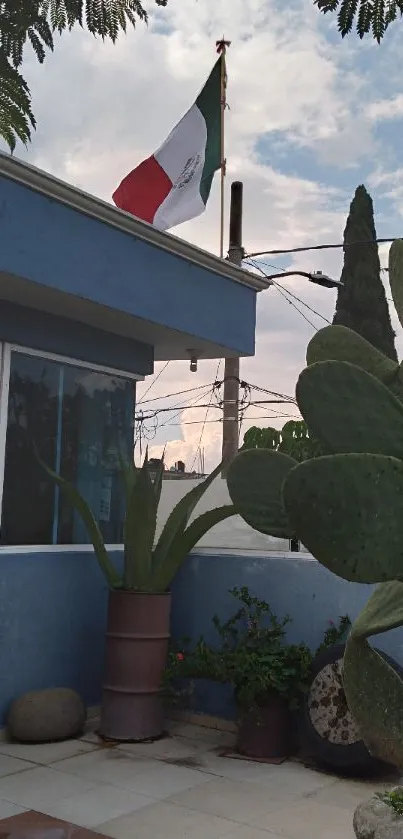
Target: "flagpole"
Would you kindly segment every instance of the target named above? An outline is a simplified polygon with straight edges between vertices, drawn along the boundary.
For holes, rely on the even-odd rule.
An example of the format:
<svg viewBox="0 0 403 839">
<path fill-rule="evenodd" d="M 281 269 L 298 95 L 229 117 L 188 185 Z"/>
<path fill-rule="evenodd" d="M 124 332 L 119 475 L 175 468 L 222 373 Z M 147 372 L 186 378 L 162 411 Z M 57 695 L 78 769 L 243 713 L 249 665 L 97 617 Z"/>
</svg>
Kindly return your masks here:
<svg viewBox="0 0 403 839">
<path fill-rule="evenodd" d="M 220 40 L 216 42 L 217 53 L 221 56 L 221 75 L 220 92 L 221 122 L 220 130 L 221 142 L 221 167 L 220 190 L 220 257 L 224 258 L 224 243 L 225 199 L 224 193 L 225 189 L 226 164 L 225 153 L 225 122 L 226 98 L 226 87 L 227 83 L 226 74 L 226 57 L 227 49 L 232 42 L 226 41 L 224 37 Z"/>
</svg>

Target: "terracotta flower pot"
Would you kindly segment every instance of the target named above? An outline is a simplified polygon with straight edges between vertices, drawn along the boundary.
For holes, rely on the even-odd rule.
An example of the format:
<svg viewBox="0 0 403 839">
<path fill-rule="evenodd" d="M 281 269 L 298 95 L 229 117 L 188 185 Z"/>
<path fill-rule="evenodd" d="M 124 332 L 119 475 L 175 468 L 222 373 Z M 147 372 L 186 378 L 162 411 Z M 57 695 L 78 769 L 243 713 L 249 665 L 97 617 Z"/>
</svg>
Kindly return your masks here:
<svg viewBox="0 0 403 839">
<path fill-rule="evenodd" d="M 237 741 L 237 748 L 239 753 L 251 758 L 262 759 L 276 759 L 285 758 L 291 755 L 293 749 L 292 724 L 291 713 L 285 700 L 277 694 L 273 693 L 265 699 L 264 703 L 257 709 L 243 714 L 239 725 Z"/>
<path fill-rule="evenodd" d="M 158 738 L 163 732 L 163 708 L 160 688 L 168 653 L 171 598 L 170 593 L 153 594 L 125 591 L 111 591 L 109 597 L 105 663 L 100 731 L 102 737 L 122 741 L 140 741 Z"/>
</svg>

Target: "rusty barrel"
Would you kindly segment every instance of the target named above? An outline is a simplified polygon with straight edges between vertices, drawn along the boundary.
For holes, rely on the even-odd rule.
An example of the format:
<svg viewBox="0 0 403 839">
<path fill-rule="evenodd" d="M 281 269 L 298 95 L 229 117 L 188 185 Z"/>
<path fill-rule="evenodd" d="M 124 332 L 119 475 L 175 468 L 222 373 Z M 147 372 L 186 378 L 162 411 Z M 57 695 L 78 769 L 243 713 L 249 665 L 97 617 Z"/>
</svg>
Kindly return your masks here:
<svg viewBox="0 0 403 839">
<path fill-rule="evenodd" d="M 167 660 L 169 637 L 171 598 L 170 593 L 144 593 L 128 591 L 110 591 L 109 597 L 104 677 L 100 731 L 101 737 L 122 741 L 141 741 L 159 737 L 163 732 L 163 706 L 160 691 L 162 677 Z"/>
</svg>

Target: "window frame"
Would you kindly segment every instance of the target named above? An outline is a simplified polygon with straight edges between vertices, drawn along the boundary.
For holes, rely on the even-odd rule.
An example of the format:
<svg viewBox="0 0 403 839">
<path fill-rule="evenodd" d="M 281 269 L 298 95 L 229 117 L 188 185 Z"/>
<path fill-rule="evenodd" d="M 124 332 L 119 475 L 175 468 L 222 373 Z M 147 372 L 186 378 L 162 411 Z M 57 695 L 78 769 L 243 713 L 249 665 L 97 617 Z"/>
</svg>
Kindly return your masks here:
<svg viewBox="0 0 403 839">
<path fill-rule="evenodd" d="M 2 519 L 2 506 L 4 479 L 9 395 L 9 389 L 11 366 L 11 356 L 13 352 L 49 360 L 61 364 L 73 366 L 135 382 L 144 380 L 144 376 L 135 373 L 86 362 L 69 356 L 65 356 L 5 342 L 0 342 L 0 528 Z M 53 552 L 80 552 L 93 550 L 92 546 L 87 544 L 67 545 L 54 545 L 0 546 L 0 555 L 6 553 L 36 553 L 40 551 Z M 111 545 L 107 548 L 116 550 L 120 545 Z"/>
</svg>

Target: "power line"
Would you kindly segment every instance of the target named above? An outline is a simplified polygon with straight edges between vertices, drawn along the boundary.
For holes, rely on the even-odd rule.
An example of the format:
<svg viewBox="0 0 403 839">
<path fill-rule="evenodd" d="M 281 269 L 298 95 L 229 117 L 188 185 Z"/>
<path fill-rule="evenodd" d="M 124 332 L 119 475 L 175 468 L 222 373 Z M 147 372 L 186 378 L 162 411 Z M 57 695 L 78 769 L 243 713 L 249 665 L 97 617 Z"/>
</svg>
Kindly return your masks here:
<svg viewBox="0 0 403 839">
<path fill-rule="evenodd" d="M 200 385 L 196 387 L 189 388 L 167 394 L 161 395 L 148 400 L 141 399 L 137 404 L 144 404 L 160 400 L 167 399 L 174 396 L 177 396 L 196 391 L 210 388 L 215 383 L 210 383 L 205 385 Z"/>
<path fill-rule="evenodd" d="M 184 425 L 196 425 L 214 423 L 221 423 L 223 422 L 222 418 L 218 419 L 205 419 L 197 421 L 186 421 L 182 423 L 167 423 L 167 426 L 172 427 L 181 427 Z M 263 420 L 278 418 L 286 418 L 295 419 L 295 415 L 280 414 L 276 414 L 272 416 L 265 415 L 254 417 L 249 417 L 249 420 Z"/>
<path fill-rule="evenodd" d="M 330 325 L 331 323 L 328 318 L 319 313 L 303 300 L 294 293 L 289 290 L 288 288 L 284 288 L 278 281 L 274 281 L 271 277 L 264 272 L 258 263 L 253 260 L 250 260 L 255 267 L 268 279 L 271 279 L 271 282 L 278 291 L 283 292 L 296 300 L 311 312 L 323 320 Z M 280 271 L 284 271 L 286 270 L 280 267 Z M 310 322 L 306 317 L 305 319 L 310 323 Z M 274 266 L 268 266 L 271 267 L 276 267 Z M 296 307 L 298 311 L 300 310 Z"/>
<path fill-rule="evenodd" d="M 143 398 L 139 400 L 140 401 L 136 404 L 140 404 L 144 402 L 144 396 L 146 396 L 159 379 L 168 366 L 170 362 L 170 360 L 168 360 L 156 376 L 151 383 L 143 396 Z"/>
<path fill-rule="evenodd" d="M 204 421 L 202 427 L 198 444 L 194 457 L 190 471 L 192 471 L 194 467 L 197 457 L 197 455 L 200 449 L 204 432 L 205 427 L 210 407 L 212 407 L 211 402 L 212 404 L 213 395 L 216 389 L 213 387 L 210 398 L 210 404 L 207 406 Z M 215 381 L 217 382 L 219 370 L 221 365 L 221 358 L 218 363 L 215 377 Z"/>
<path fill-rule="evenodd" d="M 333 249 L 337 249 L 359 245 L 364 245 L 377 243 L 378 244 L 389 243 L 401 238 L 403 237 L 393 237 L 389 238 L 381 238 L 344 243 L 336 243 L 306 246 L 283 249 L 275 249 L 245 254 L 245 258 L 257 257 L 267 255 L 278 255 L 322 250 Z"/>
</svg>

